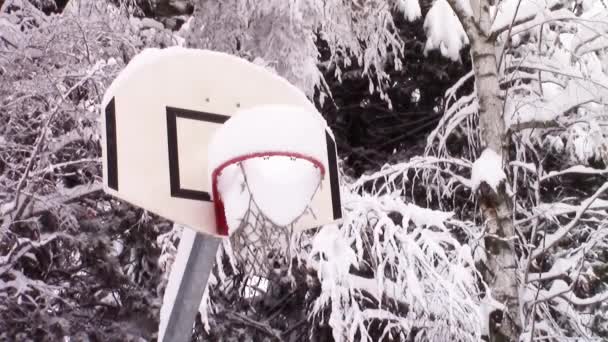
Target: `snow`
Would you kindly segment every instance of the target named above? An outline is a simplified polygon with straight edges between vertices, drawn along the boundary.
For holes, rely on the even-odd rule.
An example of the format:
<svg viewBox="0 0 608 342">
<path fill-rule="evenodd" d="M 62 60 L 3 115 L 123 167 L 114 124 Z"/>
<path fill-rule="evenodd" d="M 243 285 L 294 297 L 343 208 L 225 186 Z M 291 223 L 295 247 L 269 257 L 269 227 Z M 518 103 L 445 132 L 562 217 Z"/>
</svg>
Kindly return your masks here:
<svg viewBox="0 0 608 342">
<path fill-rule="evenodd" d="M 567 147 L 573 160 L 577 162 L 586 163 L 596 155 L 598 148 L 603 149 L 604 139 L 602 135 L 601 128 L 597 127 L 597 123 L 591 122 L 589 123 L 577 123 L 571 126 L 568 132 L 570 136 Z M 602 153 L 600 149 L 600 155 Z"/>
<path fill-rule="evenodd" d="M 390 319 L 393 326 L 408 331 L 421 322 L 442 321 L 438 324 L 428 326 L 429 340 L 479 340 L 480 304 L 477 300 L 477 280 L 470 248 L 459 243 L 439 221 L 443 218 L 447 220 L 452 214 L 428 210 L 405 202 L 394 196 L 375 196 L 346 193 L 344 202 L 349 210 L 341 226 L 325 226 L 314 238 L 307 264 L 317 271 L 322 289 L 320 296 L 315 300 L 313 314 L 320 314 L 322 308 L 331 306 L 329 321 L 336 341 L 353 341 L 356 331 L 366 332 L 366 317 L 378 317 Z M 408 315 L 396 317 L 383 307 L 385 301 L 408 306 Z M 374 298 L 381 304 L 373 308 L 361 308 L 358 298 Z M 364 264 L 370 265 L 375 274 L 364 276 L 350 273 L 351 268 L 368 267 Z M 403 222 L 397 224 L 387 214 L 398 212 L 403 218 Z M 428 228 L 429 223 L 439 228 Z M 374 340 L 368 337 L 360 341 Z"/>
<path fill-rule="evenodd" d="M 243 163 L 243 168 L 246 173 L 247 182 L 253 198 L 259 209 L 274 223 L 281 226 L 289 225 L 294 221 L 304 212 L 318 188 L 321 180 L 320 170 L 307 160 L 278 156 L 265 159 L 250 159 Z"/>
<path fill-rule="evenodd" d="M 267 158 L 258 158 L 246 160 L 241 163 L 242 167 L 237 164 L 228 165 L 218 178 L 218 190 L 222 197 L 226 217 L 230 233 L 237 229 L 250 206 L 250 201 L 253 200 L 261 212 L 276 225 L 286 226 L 292 223 L 305 212 L 321 181 L 320 170 L 307 160 L 297 159 L 281 156 L 275 156 Z"/>
<path fill-rule="evenodd" d="M 513 167 L 518 167 L 526 170 L 532 173 L 536 173 L 537 171 L 536 165 L 532 163 L 527 163 L 515 160 L 516 161 L 513 161 L 509 162 L 509 165 Z"/>
<path fill-rule="evenodd" d="M 486 148 L 478 159 L 473 163 L 471 178 L 471 185 L 473 190 L 475 190 L 483 183 L 488 184 L 495 192 L 502 181 L 505 181 L 506 176 L 502 168 L 502 160 L 500 156 L 490 148 Z"/>
<path fill-rule="evenodd" d="M 238 164 L 234 164 L 226 167 L 218 178 L 218 190 L 222 197 L 225 215 L 229 229 L 229 234 L 238 228 L 246 213 L 249 207 L 251 197 L 245 187 L 245 181 L 244 176 Z"/>
<path fill-rule="evenodd" d="M 118 294 L 111 291 L 109 291 L 105 294 L 106 295 L 97 300 L 100 302 L 100 303 L 114 307 L 121 307 L 122 303 Z M 98 291 L 97 295 L 102 293 L 105 291 Z"/>
<path fill-rule="evenodd" d="M 430 9 L 425 18 L 424 27 L 427 37 L 424 53 L 434 49 L 439 49 L 443 55 L 455 61 L 460 60 L 460 50 L 469 43 L 468 38 L 458 18 L 449 5 L 446 0 L 437 0 Z"/>
<path fill-rule="evenodd" d="M 144 18 L 140 20 L 142 27 L 146 28 L 150 28 L 155 29 L 160 31 L 164 30 L 164 28 L 163 24 L 153 19 L 149 18 Z"/>
<path fill-rule="evenodd" d="M 0 216 L 4 216 L 5 215 L 16 208 L 17 204 L 16 201 L 11 201 L 9 202 L 0 204 Z"/>
<path fill-rule="evenodd" d="M 327 150 L 325 136 L 327 124 L 319 113 L 306 110 L 299 107 L 284 105 L 262 105 L 239 111 L 219 128 L 212 137 L 208 147 L 209 173 L 210 179 L 212 172 L 222 164 L 234 158 L 252 154 L 270 152 L 298 153 L 324 163 Z"/>
<path fill-rule="evenodd" d="M 111 244 L 111 248 L 110 253 L 112 256 L 117 257 L 121 255 L 124 250 L 124 241 L 123 241 L 119 239 L 117 240 L 113 240 Z"/>
<path fill-rule="evenodd" d="M 545 139 L 545 141 L 552 150 L 558 153 L 559 153 L 563 152 L 565 147 L 564 143 L 561 138 L 560 136 L 547 135 Z"/>
<path fill-rule="evenodd" d="M 497 10 L 496 18 L 492 25 L 492 31 L 499 31 L 509 27 L 513 21 L 515 16 L 516 16 L 515 20 L 516 22 L 525 18 L 534 18 L 537 14 L 542 16 L 548 3 L 544 0 L 505 0 L 498 3 L 500 4 Z"/>
<path fill-rule="evenodd" d="M 397 3 L 398 9 L 403 13 L 405 18 L 409 21 L 413 21 L 421 17 L 421 9 L 418 0 L 398 0 Z"/>
<path fill-rule="evenodd" d="M 313 248 L 310 253 L 311 259 L 309 261 L 314 268 L 318 270 L 320 279 L 331 279 L 336 282 L 343 281 L 348 278 L 350 266 L 357 266 L 357 259 L 356 255 L 350 246 L 348 239 L 345 239 L 337 225 L 327 225 L 318 232 L 313 241 Z M 319 260 L 315 260 L 314 256 L 318 256 Z"/>
<path fill-rule="evenodd" d="M 410 221 L 415 225 L 421 227 L 436 227 L 444 229 L 446 228 L 444 224 L 447 220 L 453 217 L 454 213 L 420 207 L 411 203 L 404 203 L 400 200 L 396 200 L 391 196 L 382 196 L 382 199 L 386 208 L 401 213 L 403 217 L 401 224 L 403 226 L 408 226 Z"/>
<path fill-rule="evenodd" d="M 547 174 L 540 179 L 545 180 L 549 178 L 571 173 L 584 174 L 592 175 L 597 174 L 603 174 L 608 173 L 608 169 L 598 169 L 581 165 L 576 165 L 566 169 L 558 171 L 552 171 Z"/>
<path fill-rule="evenodd" d="M 557 118 L 578 105 L 601 99 L 601 92 L 588 85 L 583 87 L 580 83 L 570 81 L 564 89 L 556 88 L 543 83 L 543 90 L 544 94 L 542 98 L 533 95 L 519 96 L 512 98 L 510 96 L 506 102 L 505 113 L 504 117 L 506 125 L 511 125 L 534 121 L 549 122 L 557 119 Z M 544 70 L 553 70 L 545 64 L 526 63 L 521 67 L 538 67 Z"/>
<path fill-rule="evenodd" d="M 557 216 L 569 214 L 576 212 L 580 206 L 559 202 L 554 203 L 543 203 L 539 204 L 535 209 L 534 207 L 534 212 L 544 217 L 549 218 L 554 218 Z M 603 209 L 608 208 L 608 200 L 597 199 L 589 205 L 589 209 Z"/>
<path fill-rule="evenodd" d="M 247 64 L 252 67 L 264 68 L 264 67 L 256 65 L 245 60 L 232 55 L 220 52 L 200 49 L 193 49 L 180 46 L 173 46 L 162 49 L 154 48 L 146 48 L 136 55 L 133 58 L 129 63 L 120 73 L 107 89 L 102 100 L 102 106 L 105 106 L 110 100 L 117 89 L 134 74 L 143 68 L 154 64 L 165 58 L 176 58 L 182 56 L 200 56 L 202 59 L 211 55 L 221 56 L 225 58 L 232 58 L 240 63 Z M 273 75 L 287 86 L 293 87 L 288 81 L 282 78 L 277 75 Z M 325 122 L 321 115 L 317 113 L 317 117 L 324 123 Z M 303 92 L 301 96 L 305 96 Z"/>
<path fill-rule="evenodd" d="M 556 301 L 558 307 L 561 307 L 565 310 L 571 310 L 569 303 L 570 304 L 581 306 L 591 305 L 608 300 L 608 291 L 600 292 L 589 298 L 581 298 L 577 296 L 571 291 L 572 286 L 568 285 L 563 279 L 558 279 L 554 280 L 549 290 L 541 289 L 540 290 L 534 289 L 528 289 L 524 294 L 522 299 L 528 302 L 551 300 Z"/>
<path fill-rule="evenodd" d="M 447 212 L 425 208 L 419 207 L 413 204 L 409 204 L 407 205 L 410 215 L 410 219 L 416 226 L 421 226 L 445 228 L 444 223 L 446 221 L 453 216 L 453 212 Z"/>
<path fill-rule="evenodd" d="M 543 279 L 550 279 L 555 278 L 569 274 L 571 269 L 578 265 L 581 259 L 584 255 L 583 250 L 580 250 L 576 253 L 568 257 L 564 258 L 557 258 L 554 262 L 550 270 L 542 273 L 529 273 L 529 279 L 533 281 Z"/>
<path fill-rule="evenodd" d="M 269 279 L 257 276 L 252 276 L 248 277 L 244 288 L 243 295 L 244 298 L 252 298 L 262 294 L 266 292 L 268 288 L 269 284 Z"/>
<path fill-rule="evenodd" d="M 504 310 L 505 306 L 499 302 L 494 299 L 491 294 L 491 289 L 487 289 L 488 293 L 486 295 L 481 301 L 480 306 L 479 304 L 478 314 L 481 319 L 480 322 L 482 335 L 489 336 L 490 332 L 490 328 L 489 324 L 490 320 L 490 316 L 494 311 L 499 310 Z"/>
<path fill-rule="evenodd" d="M 608 41 L 606 38 L 605 33 L 608 29 L 608 14 L 606 13 L 605 6 L 601 1 L 597 1 L 588 10 L 581 14 L 580 18 L 584 20 L 588 20 L 594 24 L 587 25 L 580 25 L 572 42 L 572 46 L 571 47 L 575 54 L 580 55 L 593 51 L 600 50 L 608 46 Z"/>
<path fill-rule="evenodd" d="M 214 170 L 233 159 L 249 155 L 261 154 L 260 156 L 242 161 L 240 165 L 234 164 L 223 169 L 218 179 L 218 190 L 225 204 L 225 213 L 230 231 L 236 229 L 249 207 L 251 198 L 266 217 L 277 225 L 286 226 L 292 223 L 302 215 L 319 187 L 322 177 L 320 168 L 307 159 L 277 155 L 266 157 L 264 153 L 295 153 L 317 160 L 327 171 L 326 156 L 325 122 L 317 114 L 296 107 L 281 105 L 265 105 L 241 111 L 230 119 L 214 134 L 208 147 L 209 177 L 212 178 Z"/>
</svg>

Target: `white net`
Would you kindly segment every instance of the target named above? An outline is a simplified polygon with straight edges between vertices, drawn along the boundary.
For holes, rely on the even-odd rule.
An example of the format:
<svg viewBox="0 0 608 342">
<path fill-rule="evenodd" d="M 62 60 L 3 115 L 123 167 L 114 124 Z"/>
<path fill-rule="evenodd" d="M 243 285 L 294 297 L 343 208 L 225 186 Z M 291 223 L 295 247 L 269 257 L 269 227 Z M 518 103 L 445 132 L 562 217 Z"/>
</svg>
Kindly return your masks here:
<svg viewBox="0 0 608 342">
<path fill-rule="evenodd" d="M 230 239 L 235 256 L 243 267 L 246 274 L 266 277 L 278 258 L 289 258 L 289 244 L 292 233 L 302 215 L 314 215 L 309 207 L 310 202 L 320 185 L 322 176 L 319 169 L 307 160 L 283 156 L 274 156 L 248 159 L 226 167 L 218 177 L 218 190 L 221 196 L 230 233 Z"/>
</svg>

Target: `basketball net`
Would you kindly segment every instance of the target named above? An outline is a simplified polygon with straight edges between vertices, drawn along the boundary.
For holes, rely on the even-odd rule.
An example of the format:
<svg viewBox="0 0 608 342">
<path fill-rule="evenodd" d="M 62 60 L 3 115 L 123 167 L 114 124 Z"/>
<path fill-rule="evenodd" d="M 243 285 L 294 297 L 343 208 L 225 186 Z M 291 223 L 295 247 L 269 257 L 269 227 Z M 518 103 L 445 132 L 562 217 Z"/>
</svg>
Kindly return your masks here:
<svg viewBox="0 0 608 342">
<path fill-rule="evenodd" d="M 278 267 L 277 261 L 281 264 L 290 260 L 289 246 L 294 226 L 302 215 L 314 215 L 308 205 L 319 188 L 323 175 L 323 169 L 309 159 L 286 154 L 271 154 L 246 158 L 224 167 L 217 177 L 217 189 L 230 233 L 230 239 L 236 260 L 243 268 L 243 273 L 253 276 L 268 277 L 270 271 Z M 287 258 L 280 261 L 276 258 Z"/>
</svg>

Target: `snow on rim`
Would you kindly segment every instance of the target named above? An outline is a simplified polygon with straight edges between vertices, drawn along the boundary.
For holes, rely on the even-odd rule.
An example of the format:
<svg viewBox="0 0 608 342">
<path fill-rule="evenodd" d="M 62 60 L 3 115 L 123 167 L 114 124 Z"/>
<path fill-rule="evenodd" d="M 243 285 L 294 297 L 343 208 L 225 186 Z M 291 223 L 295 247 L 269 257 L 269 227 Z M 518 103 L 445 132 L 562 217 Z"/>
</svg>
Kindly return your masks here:
<svg viewBox="0 0 608 342">
<path fill-rule="evenodd" d="M 326 160 L 327 150 L 325 122 L 318 119 L 315 113 L 296 106 L 280 105 L 263 105 L 239 111 L 219 128 L 212 137 L 208 147 L 209 176 L 224 163 L 233 159 L 249 155 L 281 153 L 299 155 L 320 162 L 327 170 Z"/>
<path fill-rule="evenodd" d="M 324 123 L 319 120 L 314 113 L 295 106 L 279 105 L 263 105 L 240 111 L 215 132 L 208 147 L 209 176 L 211 181 L 218 219 L 218 227 L 227 226 L 229 232 L 233 230 L 243 215 L 243 209 L 252 197 L 259 208 L 273 223 L 284 227 L 294 222 L 304 213 L 318 188 L 327 168 L 327 146 Z M 233 170 L 222 171 L 239 162 L 245 174 L 241 177 L 235 176 Z M 238 195 L 243 191 L 245 179 L 252 196 Z M 231 183 L 227 178 L 233 179 Z"/>
</svg>

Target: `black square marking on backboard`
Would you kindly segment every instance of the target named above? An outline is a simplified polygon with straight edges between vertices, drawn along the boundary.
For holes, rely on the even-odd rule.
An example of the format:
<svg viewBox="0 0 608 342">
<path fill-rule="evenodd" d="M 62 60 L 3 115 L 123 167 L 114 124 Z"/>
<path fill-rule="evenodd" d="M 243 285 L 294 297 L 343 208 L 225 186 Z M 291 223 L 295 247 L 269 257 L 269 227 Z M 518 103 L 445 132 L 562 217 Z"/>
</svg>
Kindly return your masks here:
<svg viewBox="0 0 608 342">
<path fill-rule="evenodd" d="M 337 152 L 336 145 L 334 140 L 328 132 L 326 132 L 326 140 L 328 160 L 330 183 L 332 202 L 332 208 L 334 221 L 335 220 L 342 218 L 341 200 L 339 178 L 338 170 L 337 165 Z"/>
<path fill-rule="evenodd" d="M 225 123 L 230 117 L 225 115 L 203 112 L 167 106 L 166 109 L 167 127 L 168 149 L 171 197 L 173 197 L 204 201 L 211 201 L 211 197 L 208 192 L 190 189 L 186 189 L 182 188 L 180 183 L 179 162 L 178 147 L 177 124 L 177 118 L 181 118 L 201 121 L 219 124 Z"/>
<path fill-rule="evenodd" d="M 117 144 L 116 128 L 115 105 L 115 99 L 112 98 L 105 108 L 106 138 L 107 171 L 107 177 L 108 187 L 118 191 L 118 177 Z"/>
</svg>

